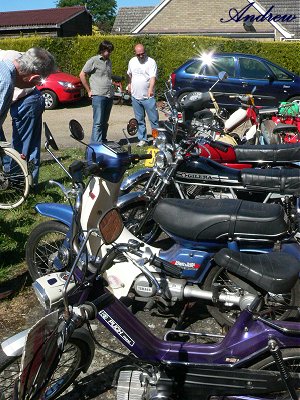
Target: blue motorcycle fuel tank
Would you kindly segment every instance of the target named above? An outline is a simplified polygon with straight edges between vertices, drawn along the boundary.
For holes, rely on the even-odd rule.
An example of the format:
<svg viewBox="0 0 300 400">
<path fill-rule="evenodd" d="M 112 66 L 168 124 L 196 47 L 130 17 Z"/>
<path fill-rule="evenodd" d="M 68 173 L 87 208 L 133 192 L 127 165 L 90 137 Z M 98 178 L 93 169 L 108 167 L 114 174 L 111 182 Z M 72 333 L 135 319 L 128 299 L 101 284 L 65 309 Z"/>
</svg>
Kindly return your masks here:
<svg viewBox="0 0 300 400">
<path fill-rule="evenodd" d="M 87 147 L 86 156 L 86 160 L 88 161 L 88 165 L 98 164 L 99 168 L 95 171 L 93 171 L 93 174 L 101 177 L 106 180 L 114 183 L 118 182 L 122 179 L 126 169 L 127 169 L 131 162 L 130 155 L 127 150 L 116 142 L 110 141 L 104 144 L 96 142 L 92 143 Z"/>
<path fill-rule="evenodd" d="M 207 181 L 207 182 L 212 184 L 216 183 L 220 184 L 221 182 L 226 184 L 227 183 L 235 184 L 239 183 L 241 174 L 240 175 L 240 170 L 229 168 L 208 158 L 196 156 L 192 156 L 185 160 L 179 165 L 175 176 L 176 180 L 184 182 L 191 184 L 192 183 Z"/>
</svg>

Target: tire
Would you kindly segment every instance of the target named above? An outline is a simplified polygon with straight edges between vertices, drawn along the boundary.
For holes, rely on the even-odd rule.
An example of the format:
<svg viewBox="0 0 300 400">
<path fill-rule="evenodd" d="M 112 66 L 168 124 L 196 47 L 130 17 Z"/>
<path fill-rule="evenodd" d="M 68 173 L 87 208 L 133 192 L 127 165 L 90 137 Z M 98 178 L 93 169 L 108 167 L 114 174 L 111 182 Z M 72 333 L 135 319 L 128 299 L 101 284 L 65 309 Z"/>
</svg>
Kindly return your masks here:
<svg viewBox="0 0 300 400">
<path fill-rule="evenodd" d="M 44 399 L 54 399 L 66 390 L 76 379 L 81 372 L 86 369 L 86 366 L 90 364 L 93 358 L 94 350 L 88 342 L 82 338 L 82 335 L 75 332 L 74 337 L 71 337 L 64 351 L 63 355 L 55 372 L 49 383 Z M 2 400 L 12 399 L 13 388 L 20 370 L 21 360 L 21 356 L 17 357 L 9 357 L 0 348 L 0 380 L 1 384 L 0 388 L 3 392 L 4 396 Z"/>
<path fill-rule="evenodd" d="M 300 348 L 290 348 L 281 350 L 283 359 L 286 365 L 288 366 L 291 373 L 298 373 L 298 381 L 300 378 Z M 277 366 L 276 368 L 275 362 L 272 356 L 270 356 L 264 359 L 257 363 L 249 367 L 249 369 L 254 370 L 269 370 L 278 371 Z M 290 400 L 290 395 L 286 392 L 282 393 L 275 394 L 269 394 L 266 399 L 286 400 Z M 300 386 L 296 388 L 298 397 L 300 398 Z"/>
<path fill-rule="evenodd" d="M 292 289 L 290 293 L 282 295 L 277 295 L 267 294 L 265 297 L 265 308 L 283 305 L 283 307 L 275 310 L 270 316 L 272 319 L 279 320 L 285 320 L 289 318 L 293 318 L 298 315 L 297 310 L 288 310 L 284 309 L 284 305 L 296 306 L 300 306 L 300 284 L 298 280 L 296 284 Z M 222 291 L 234 293 L 241 289 L 242 285 L 245 293 L 248 287 L 250 293 L 256 293 L 257 291 L 247 283 L 244 282 L 229 273 L 225 269 L 215 265 L 209 272 L 203 285 L 203 289 L 211 291 L 214 283 L 220 283 L 223 287 Z M 239 306 L 227 306 L 222 303 L 218 303 L 215 305 L 207 305 L 207 310 L 216 321 L 222 326 L 226 325 L 229 326 L 233 325 L 240 312 Z M 241 285 L 238 284 L 240 280 Z"/>
<path fill-rule="evenodd" d="M 58 104 L 58 100 L 57 96 L 53 91 L 49 90 L 44 90 L 43 89 L 42 94 L 45 100 L 45 109 L 47 110 L 51 110 L 56 108 Z"/>
<path fill-rule="evenodd" d="M 50 220 L 43 222 L 34 228 L 30 234 L 26 246 L 26 261 L 30 275 L 33 281 L 42 276 L 51 272 L 55 272 L 57 271 L 53 266 L 51 262 L 57 253 L 64 241 L 69 228 L 59 221 Z"/>
<path fill-rule="evenodd" d="M 177 99 L 179 104 L 182 105 L 185 100 L 186 96 L 191 92 L 183 92 L 185 93 L 181 93 L 178 97 Z"/>
<path fill-rule="evenodd" d="M 26 165 L 15 150 L 8 148 L 0 148 L 0 209 L 12 209 L 17 207 L 22 204 L 28 195 L 30 187 L 30 179 Z"/>
<path fill-rule="evenodd" d="M 143 218 L 147 207 L 147 203 L 134 203 L 125 206 L 120 209 L 124 223 L 127 229 L 140 239 L 147 243 L 152 243 L 158 238 L 161 233 L 161 229 L 160 228 L 153 219 L 149 220 L 137 235 L 134 231 L 138 226 Z"/>
</svg>

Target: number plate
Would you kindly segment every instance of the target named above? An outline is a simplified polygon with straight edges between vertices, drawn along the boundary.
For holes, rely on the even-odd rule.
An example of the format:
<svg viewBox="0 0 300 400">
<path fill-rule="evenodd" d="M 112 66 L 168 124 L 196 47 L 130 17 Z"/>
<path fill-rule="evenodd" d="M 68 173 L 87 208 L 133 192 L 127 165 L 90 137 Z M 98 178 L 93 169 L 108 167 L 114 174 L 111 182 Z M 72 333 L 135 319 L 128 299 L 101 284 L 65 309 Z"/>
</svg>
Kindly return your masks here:
<svg viewBox="0 0 300 400">
<path fill-rule="evenodd" d="M 147 153 L 152 155 L 152 158 L 150 159 L 145 160 L 145 167 L 146 167 L 150 168 L 154 166 L 157 152 L 160 150 L 156 149 L 153 149 L 155 148 L 151 149 L 151 148 L 147 150 Z"/>
</svg>

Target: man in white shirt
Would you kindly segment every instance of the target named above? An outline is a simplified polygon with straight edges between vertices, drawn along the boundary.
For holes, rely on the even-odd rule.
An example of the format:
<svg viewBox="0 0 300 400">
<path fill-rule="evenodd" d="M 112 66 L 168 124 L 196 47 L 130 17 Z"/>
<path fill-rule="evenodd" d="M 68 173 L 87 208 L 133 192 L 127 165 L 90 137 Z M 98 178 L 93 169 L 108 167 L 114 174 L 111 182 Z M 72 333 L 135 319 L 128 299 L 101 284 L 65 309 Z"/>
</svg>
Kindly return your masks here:
<svg viewBox="0 0 300 400">
<path fill-rule="evenodd" d="M 127 75 L 128 73 L 129 80 L 128 91 L 131 92 L 132 100 L 132 106 L 134 111 L 135 117 L 138 121 L 138 137 L 139 141 L 138 146 L 142 146 L 147 145 L 147 135 L 145 119 L 145 112 L 147 113 L 152 129 L 158 127 L 158 121 L 159 117 L 156 102 L 154 95 L 154 91 L 157 74 L 157 66 L 155 60 L 147 56 L 143 44 L 137 44 L 134 49 L 135 51 L 135 56 L 129 61 Z"/>
</svg>

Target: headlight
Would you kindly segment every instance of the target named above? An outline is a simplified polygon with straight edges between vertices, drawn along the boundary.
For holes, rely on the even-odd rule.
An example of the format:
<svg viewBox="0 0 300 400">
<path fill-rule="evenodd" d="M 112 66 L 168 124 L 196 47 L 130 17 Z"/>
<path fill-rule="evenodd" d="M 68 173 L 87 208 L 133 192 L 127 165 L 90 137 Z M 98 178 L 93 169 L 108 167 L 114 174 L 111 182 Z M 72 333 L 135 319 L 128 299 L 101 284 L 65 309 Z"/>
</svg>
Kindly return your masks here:
<svg viewBox="0 0 300 400">
<path fill-rule="evenodd" d="M 165 165 L 166 162 L 166 158 L 164 152 L 160 151 L 156 154 L 155 166 L 161 169 L 163 169 Z"/>
<path fill-rule="evenodd" d="M 58 81 L 58 83 L 62 86 L 67 89 L 75 89 L 75 85 L 70 82 L 64 81 Z"/>
<path fill-rule="evenodd" d="M 167 137 L 166 137 L 165 133 L 161 132 L 160 131 L 157 137 L 154 142 L 154 145 L 157 147 L 159 147 L 163 145 L 163 146 L 166 145 L 167 141 Z"/>
<path fill-rule="evenodd" d="M 36 281 L 32 284 L 33 289 L 38 300 L 44 309 L 49 309 L 50 303 L 49 297 L 48 296 L 44 288 Z"/>
</svg>

